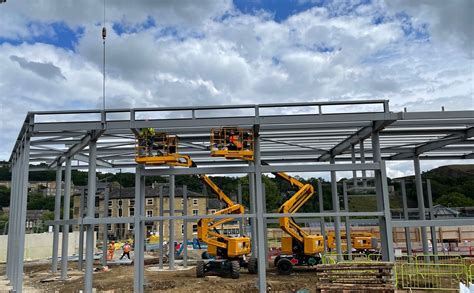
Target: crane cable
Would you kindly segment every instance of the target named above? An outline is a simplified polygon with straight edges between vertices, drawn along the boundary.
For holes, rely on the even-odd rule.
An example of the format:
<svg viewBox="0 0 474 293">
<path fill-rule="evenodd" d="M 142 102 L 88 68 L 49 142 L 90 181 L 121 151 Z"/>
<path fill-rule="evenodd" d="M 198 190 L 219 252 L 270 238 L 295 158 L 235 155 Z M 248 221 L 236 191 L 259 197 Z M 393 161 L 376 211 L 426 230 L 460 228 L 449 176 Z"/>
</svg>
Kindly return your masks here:
<svg viewBox="0 0 474 293">
<path fill-rule="evenodd" d="M 105 89 L 106 74 L 105 70 L 106 60 L 106 42 L 105 44 L 106 36 L 106 29 L 105 25 L 106 19 L 106 1 L 104 0 L 103 3 L 103 25 L 102 29 L 103 49 L 103 110 L 105 111 L 106 106 Z"/>
</svg>

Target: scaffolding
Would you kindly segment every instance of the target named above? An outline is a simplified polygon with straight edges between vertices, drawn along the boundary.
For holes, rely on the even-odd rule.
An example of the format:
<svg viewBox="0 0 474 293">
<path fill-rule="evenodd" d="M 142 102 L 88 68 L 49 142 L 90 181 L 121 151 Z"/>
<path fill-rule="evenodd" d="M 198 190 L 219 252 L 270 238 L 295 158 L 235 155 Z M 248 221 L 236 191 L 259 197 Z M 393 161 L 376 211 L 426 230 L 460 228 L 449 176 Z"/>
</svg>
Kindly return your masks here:
<svg viewBox="0 0 474 293">
<path fill-rule="evenodd" d="M 380 226 L 382 260 L 394 261 L 392 227 L 421 227 L 425 232 L 427 227 L 473 225 L 474 219 L 462 218 L 437 220 L 425 218 L 424 198 L 419 160 L 474 160 L 474 111 L 390 112 L 388 99 L 364 101 L 349 101 L 192 107 L 178 107 L 28 112 L 9 160 L 12 172 L 7 267 L 6 274 L 15 292 L 22 292 L 28 176 L 29 172 L 56 169 L 56 180 L 60 185 L 63 170 L 65 183 L 64 194 L 57 188 L 54 220 L 50 223 L 54 228 L 52 271 L 57 273 L 59 229 L 62 225 L 63 248 L 60 268 L 62 280 L 67 278 L 68 252 L 68 225 L 84 225 L 86 233 L 84 292 L 92 292 L 94 244 L 94 226 L 121 223 L 134 223 L 135 230 L 134 292 L 144 292 L 144 229 L 146 221 L 172 221 L 179 219 L 189 222 L 204 218 L 234 218 L 238 221 L 249 217 L 251 224 L 252 253 L 258 258 L 258 284 L 260 292 L 266 292 L 266 274 L 267 260 L 265 256 L 267 252 L 266 233 L 267 223 L 276 223 L 280 217 L 290 216 L 297 220 L 320 220 L 324 229 L 324 216 L 334 219 L 336 253 L 341 255 L 341 218 L 369 217 Z M 176 215 L 172 208 L 167 216 L 144 217 L 144 200 L 145 176 L 170 176 L 170 203 L 174 201 L 174 176 L 192 174 L 240 174 L 249 175 L 250 213 L 242 215 Z M 333 211 L 326 211 L 320 207 L 320 212 L 286 214 L 266 212 L 262 174 L 276 172 L 329 172 L 331 178 Z M 95 217 L 94 210 L 96 183 L 96 169 L 135 168 L 135 198 L 136 210 L 134 217 Z M 151 127 L 160 132 L 178 134 L 180 153 L 191 156 L 199 167 L 193 168 L 137 165 L 135 161 L 135 136 L 141 128 Z M 413 160 L 420 220 L 391 220 L 385 162 L 390 160 Z M 254 161 L 228 160 L 210 155 L 210 129 L 231 126 L 254 129 Z M 367 187 L 367 173 L 372 171 L 378 210 L 370 212 L 356 212 L 340 209 L 336 174 L 344 171 L 353 172 L 354 187 L 358 186 L 358 174 L 362 175 L 362 186 Z M 84 217 L 69 219 L 71 172 L 74 168 L 88 171 L 88 192 Z M 428 252 L 428 240 L 422 231 L 423 252 Z M 61 195 L 64 204 L 62 220 L 60 213 Z M 174 259 L 170 258 L 170 267 L 174 266 Z"/>
</svg>

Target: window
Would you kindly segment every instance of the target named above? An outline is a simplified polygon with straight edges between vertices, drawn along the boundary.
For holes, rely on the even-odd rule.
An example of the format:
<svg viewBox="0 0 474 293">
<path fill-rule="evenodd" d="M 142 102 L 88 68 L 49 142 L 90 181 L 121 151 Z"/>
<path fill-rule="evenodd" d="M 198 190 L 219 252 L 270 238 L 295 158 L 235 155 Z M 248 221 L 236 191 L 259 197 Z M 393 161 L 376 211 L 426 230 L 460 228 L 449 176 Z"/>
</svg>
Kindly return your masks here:
<svg viewBox="0 0 474 293">
<path fill-rule="evenodd" d="M 147 210 L 146 213 L 146 217 L 153 217 L 153 210 Z"/>
<path fill-rule="evenodd" d="M 181 235 L 184 235 L 184 224 L 182 224 L 181 227 Z"/>
<path fill-rule="evenodd" d="M 129 199 L 129 206 L 132 207 L 135 205 L 135 200 L 133 199 Z"/>
<path fill-rule="evenodd" d="M 111 207 L 113 206 L 113 201 L 111 200 L 108 201 L 108 206 Z"/>
<path fill-rule="evenodd" d="M 198 205 L 198 199 L 193 199 L 193 205 Z"/>
<path fill-rule="evenodd" d="M 134 207 L 130 207 L 129 210 L 129 216 L 134 216 Z"/>
<path fill-rule="evenodd" d="M 134 224 L 133 223 L 129 223 L 129 230 L 134 230 Z"/>
<path fill-rule="evenodd" d="M 193 209 L 192 212 L 194 216 L 197 216 L 199 214 L 199 210 L 195 209 Z"/>
<path fill-rule="evenodd" d="M 154 203 L 154 199 L 153 198 L 149 198 L 147 199 L 146 200 L 146 205 L 153 205 Z"/>
<path fill-rule="evenodd" d="M 192 227 L 193 234 L 197 234 L 198 227 L 197 224 L 193 224 Z"/>
<path fill-rule="evenodd" d="M 122 217 L 123 215 L 123 210 L 124 209 L 120 208 L 118 210 L 118 217 Z"/>
<path fill-rule="evenodd" d="M 112 224 L 107 224 L 107 229 L 108 231 L 112 231 Z"/>
<path fill-rule="evenodd" d="M 122 206 L 123 202 L 121 199 L 119 200 L 118 201 L 118 205 L 121 206 Z"/>
<path fill-rule="evenodd" d="M 108 217 L 112 217 L 112 209 L 109 208 L 108 211 Z"/>
</svg>

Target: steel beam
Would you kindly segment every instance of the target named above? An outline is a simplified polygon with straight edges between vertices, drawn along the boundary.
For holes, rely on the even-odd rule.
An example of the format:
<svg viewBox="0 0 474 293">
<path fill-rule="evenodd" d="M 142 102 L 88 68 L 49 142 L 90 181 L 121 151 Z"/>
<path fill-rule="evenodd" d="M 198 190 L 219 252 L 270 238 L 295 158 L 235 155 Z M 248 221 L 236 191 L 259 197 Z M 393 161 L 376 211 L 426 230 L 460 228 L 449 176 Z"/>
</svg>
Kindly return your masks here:
<svg viewBox="0 0 474 293">
<path fill-rule="evenodd" d="M 474 127 L 469 127 L 471 128 L 466 129 L 464 133 L 460 134 L 452 134 L 438 140 L 428 142 L 419 146 L 415 148 L 413 154 L 399 154 L 392 156 L 392 160 L 408 159 L 421 154 L 439 149 L 445 146 L 459 142 L 474 136 Z"/>
<path fill-rule="evenodd" d="M 364 140 L 370 136 L 372 132 L 377 132 L 383 129 L 397 120 L 398 119 L 388 120 L 374 121 L 372 126 L 368 127 L 364 127 L 338 144 L 326 153 L 318 158 L 318 161 L 327 161 L 334 157 L 341 154 L 347 150 L 353 145 L 357 143 L 362 140 Z"/>
<path fill-rule="evenodd" d="M 453 218 L 455 219 L 425 220 L 407 220 L 409 221 L 401 220 L 396 220 L 392 221 L 393 228 L 394 227 L 427 227 L 434 226 L 438 227 L 461 226 L 465 226 L 474 225 L 474 218 Z"/>
</svg>

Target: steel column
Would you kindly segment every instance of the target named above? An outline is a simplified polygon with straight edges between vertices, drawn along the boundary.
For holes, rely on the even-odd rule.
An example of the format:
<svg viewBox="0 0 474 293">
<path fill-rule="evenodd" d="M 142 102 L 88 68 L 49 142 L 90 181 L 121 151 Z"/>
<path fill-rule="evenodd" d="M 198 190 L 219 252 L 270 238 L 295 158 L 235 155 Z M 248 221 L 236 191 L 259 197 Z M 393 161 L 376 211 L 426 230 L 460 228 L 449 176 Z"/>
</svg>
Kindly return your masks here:
<svg viewBox="0 0 474 293">
<path fill-rule="evenodd" d="M 256 218 L 251 218 L 250 220 L 251 248 L 251 253 L 252 257 L 257 258 L 258 256 L 257 233 L 257 229 Z M 256 204 L 255 181 L 255 177 L 253 173 L 249 173 L 248 175 L 249 179 L 249 194 L 250 212 L 251 214 L 255 214 L 256 210 Z M 249 164 L 250 166 L 254 166 L 254 162 L 250 162 Z"/>
<path fill-rule="evenodd" d="M 435 218 L 433 212 L 433 205 L 432 194 L 430 178 L 426 180 L 427 188 L 428 202 L 430 213 L 430 220 L 434 220 Z M 430 226 L 431 237 L 432 245 L 432 251 L 435 256 L 435 260 L 437 261 L 438 250 L 437 247 L 436 227 L 437 226 Z"/>
<path fill-rule="evenodd" d="M 104 224 L 103 227 L 103 240 L 102 251 L 103 249 L 102 264 L 103 266 L 107 266 L 107 257 L 108 237 L 108 224 Z M 106 184 L 104 191 L 104 205 L 103 216 L 104 218 L 108 218 L 108 212 L 109 192 L 109 188 Z"/>
<path fill-rule="evenodd" d="M 360 140 L 359 144 L 360 146 L 360 158 L 361 164 L 365 164 L 366 160 L 365 161 L 365 157 L 364 140 Z M 366 188 L 367 186 L 367 180 L 366 171 L 364 170 L 362 170 L 362 175 L 363 187 Z"/>
<path fill-rule="evenodd" d="M 325 222 L 325 221 L 324 217 L 320 217 L 320 225 L 321 233 L 323 237 L 324 241 L 324 250 L 325 254 L 328 250 L 327 239 L 326 235 Z M 318 180 L 318 192 L 319 206 L 319 210 L 321 213 L 324 212 L 323 199 L 323 191 L 322 184 L 320 180 Z"/>
<path fill-rule="evenodd" d="M 351 160 L 354 165 L 356 163 L 356 159 L 355 146 L 353 143 L 351 146 Z M 356 188 L 357 186 L 357 171 L 355 170 L 352 171 L 353 179 L 353 187 Z"/>
<path fill-rule="evenodd" d="M 240 181 L 238 182 L 237 191 L 237 202 L 242 205 L 242 185 Z M 242 236 L 244 235 L 243 223 L 244 219 L 240 219 L 238 220 L 239 224 L 239 235 Z"/>
<path fill-rule="evenodd" d="M 188 237 L 187 233 L 188 227 L 188 223 L 186 219 L 183 219 L 183 223 L 184 227 L 183 232 L 183 241 L 182 245 L 184 245 L 183 250 L 183 265 L 186 269 L 187 265 L 187 260 L 188 252 L 187 245 Z M 187 185 L 183 185 L 183 206 L 182 211 L 183 216 L 188 214 L 187 190 Z"/>
<path fill-rule="evenodd" d="M 13 181 L 11 197 L 13 200 L 13 207 L 9 215 L 11 223 L 10 227 L 12 240 L 11 245 L 11 256 L 9 256 L 10 266 L 10 272 L 9 276 L 10 280 L 10 284 L 13 286 L 16 282 L 16 278 L 18 262 L 18 248 L 17 244 L 18 240 L 18 232 L 19 219 L 17 215 L 19 214 L 18 210 L 19 210 L 20 191 L 21 187 L 20 178 L 21 178 L 20 173 L 22 169 L 22 163 L 21 154 L 17 154 L 15 162 L 15 173 L 12 178 Z"/>
<path fill-rule="evenodd" d="M 18 173 L 19 167 L 18 158 L 16 155 L 11 164 L 12 179 L 10 195 L 10 208 L 8 226 L 8 236 L 7 259 L 7 264 L 6 271 L 7 277 L 11 282 L 13 279 L 13 268 L 16 261 L 13 261 L 15 253 L 16 245 L 16 233 L 17 213 L 16 211 L 18 195 L 17 196 L 18 184 Z"/>
<path fill-rule="evenodd" d="M 417 198 L 419 214 L 419 220 L 426 220 L 425 211 L 425 206 L 421 174 L 419 157 L 415 155 L 414 160 L 414 166 L 415 178 Z M 423 252 L 425 255 L 429 254 L 429 248 L 427 236 L 427 232 L 426 227 L 422 226 L 421 229 L 421 236 Z M 427 260 L 427 258 L 424 259 Z"/>
<path fill-rule="evenodd" d="M 19 231 L 17 243 L 18 247 L 17 259 L 14 261 L 18 262 L 16 269 L 17 269 L 16 276 L 16 280 L 14 283 L 13 290 L 16 292 L 22 292 L 23 282 L 24 253 L 25 241 L 25 232 L 26 218 L 27 208 L 28 186 L 29 164 L 30 140 L 27 134 L 25 138 L 22 153 L 22 167 L 20 171 L 21 188 L 20 193 L 20 197 L 21 203 L 19 207 L 19 214 L 17 215 L 19 218 L 19 223 L 18 225 Z"/>
<path fill-rule="evenodd" d="M 263 220 L 265 229 L 264 230 L 265 234 L 264 232 L 265 253 L 265 260 L 268 260 L 268 248 L 267 250 L 268 243 L 268 239 L 267 222 L 267 218 L 264 217 Z M 266 204 L 266 189 L 264 184 L 262 184 L 262 196 L 264 205 L 263 206 L 264 213 L 268 212 L 267 211 Z M 269 263 L 270 262 L 266 261 L 266 268 L 269 269 Z"/>
<path fill-rule="evenodd" d="M 349 260 L 350 258 L 351 260 L 352 250 L 350 227 L 350 217 L 346 215 L 345 220 L 345 232 L 346 238 L 347 252 L 349 256 Z M 347 185 L 346 181 L 343 181 L 343 191 L 344 203 L 344 207 L 346 212 L 349 212 L 349 205 L 347 189 Z"/>
<path fill-rule="evenodd" d="M 69 220 L 70 208 L 71 184 L 71 157 L 66 157 L 65 178 L 63 206 L 63 220 Z M 69 277 L 67 275 L 68 265 L 68 250 L 69 228 L 69 224 L 65 223 L 63 226 L 62 236 L 61 271 L 61 280 L 65 280 Z"/>
<path fill-rule="evenodd" d="M 58 165 L 56 169 L 56 184 L 55 201 L 54 216 L 54 220 L 56 221 L 60 220 L 60 210 L 61 200 L 62 178 L 62 165 Z M 52 257 L 52 263 L 51 272 L 56 274 L 57 270 L 58 260 L 59 238 L 59 224 L 54 224 L 53 240 Z"/>
<path fill-rule="evenodd" d="M 337 184 L 336 171 L 332 171 L 330 172 L 331 176 L 331 184 L 332 200 L 333 212 L 338 213 L 340 212 L 340 207 L 338 194 L 337 189 Z M 341 256 L 342 252 L 341 242 L 340 221 L 341 223 L 340 216 L 335 216 L 334 219 L 334 228 L 335 234 L 336 250 L 338 262 L 342 260 Z M 333 156 L 331 159 L 331 164 L 335 164 L 335 160 Z"/>
<path fill-rule="evenodd" d="M 163 270 L 164 245 L 163 247 L 164 231 L 164 221 L 160 219 L 159 224 L 159 241 L 160 245 L 159 262 L 159 268 Z M 160 185 L 159 190 L 159 215 L 161 218 L 164 214 L 164 204 L 163 189 L 163 185 Z"/>
<path fill-rule="evenodd" d="M 79 270 L 83 270 L 84 255 L 83 249 L 84 251 L 84 232 L 85 232 L 83 223 L 81 222 L 79 225 L 79 237 L 78 258 L 78 268 Z M 85 213 L 84 209 L 85 203 L 84 205 L 86 193 L 85 195 L 85 188 L 84 191 L 80 198 L 79 217 L 81 221 L 84 217 Z"/>
<path fill-rule="evenodd" d="M 389 199 L 387 178 L 386 175 L 386 169 L 385 164 L 381 157 L 379 131 L 373 132 L 371 137 L 372 143 L 373 161 L 381 164 L 381 168 L 378 170 L 374 170 L 374 175 L 377 200 L 377 210 L 381 211 L 385 214 L 379 218 L 379 223 L 381 239 L 382 260 L 392 262 L 396 259 L 394 258 L 393 239 L 393 232 Z"/>
<path fill-rule="evenodd" d="M 404 216 L 404 220 L 408 221 L 409 220 L 409 216 L 407 203 L 406 188 L 405 182 L 403 179 L 400 181 L 402 196 L 403 210 Z M 404 228 L 405 232 L 406 246 L 408 256 L 412 256 L 411 236 L 410 227 L 406 227 Z"/>
<path fill-rule="evenodd" d="M 255 183 L 256 205 L 257 238 L 258 246 L 258 282 L 259 292 L 263 293 L 267 292 L 266 279 L 266 265 L 267 259 L 265 259 L 265 252 L 267 244 L 265 242 L 265 237 L 264 235 L 266 232 L 265 222 L 263 216 L 265 204 L 262 193 L 263 189 L 261 169 L 260 148 L 260 138 L 257 133 L 255 137 L 254 148 L 255 176 Z"/>
<path fill-rule="evenodd" d="M 135 218 L 134 225 L 134 293 L 142 293 L 144 289 L 143 284 L 144 282 L 143 275 L 141 275 L 141 271 L 140 266 L 143 264 L 140 258 L 143 254 L 141 243 L 144 242 L 144 236 L 141 232 L 141 219 L 142 215 L 141 180 L 143 167 L 139 164 L 136 168 L 135 181 L 135 207 L 136 209 L 134 217 Z"/>
<path fill-rule="evenodd" d="M 174 228 L 175 220 L 170 218 L 169 223 L 169 248 L 168 253 L 169 267 L 170 271 L 175 269 L 174 265 L 175 257 L 174 235 L 175 227 Z M 175 193 L 175 176 L 170 174 L 169 179 L 169 214 L 170 216 L 174 216 L 175 204 L 174 205 Z"/>
<path fill-rule="evenodd" d="M 97 140 L 91 140 L 89 144 L 89 159 L 88 182 L 87 204 L 86 215 L 87 218 L 95 218 L 95 208 L 96 186 L 96 162 Z M 86 251 L 85 266 L 84 285 L 84 289 L 85 293 L 92 293 L 93 287 L 93 272 L 94 250 L 94 224 L 89 224 L 85 226 L 86 228 Z"/>
<path fill-rule="evenodd" d="M 139 259 L 138 263 L 139 273 L 139 278 L 142 290 L 144 290 L 145 279 L 144 268 L 144 262 L 145 240 L 145 234 L 146 236 L 145 227 L 145 220 L 141 220 L 139 227 L 139 232 L 142 236 L 141 240 L 138 244 L 138 249 Z M 145 192 L 146 182 L 146 178 L 140 171 L 140 215 L 145 215 L 145 206 L 146 196 Z"/>
</svg>

